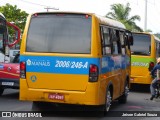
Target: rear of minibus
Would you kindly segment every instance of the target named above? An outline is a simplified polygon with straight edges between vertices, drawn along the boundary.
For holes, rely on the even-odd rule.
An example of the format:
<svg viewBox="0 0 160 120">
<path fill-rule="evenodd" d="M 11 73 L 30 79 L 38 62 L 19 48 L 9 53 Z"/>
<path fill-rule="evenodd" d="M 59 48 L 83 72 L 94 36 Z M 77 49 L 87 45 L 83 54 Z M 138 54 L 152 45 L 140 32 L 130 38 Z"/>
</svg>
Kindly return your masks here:
<svg viewBox="0 0 160 120">
<path fill-rule="evenodd" d="M 130 83 L 133 84 L 150 84 L 152 80 L 150 73 L 151 68 L 153 68 L 155 64 L 156 53 L 155 42 L 154 37 L 152 35 L 145 33 L 133 33 L 134 43 L 133 47 L 132 45 L 131 48 L 131 76 Z"/>
<path fill-rule="evenodd" d="M 46 12 L 48 13 L 38 13 L 30 15 L 28 18 L 22 40 L 20 54 L 21 54 L 20 59 L 21 78 L 20 79 L 20 100 L 51 102 L 60 103 L 77 104 L 96 105 L 101 104 L 99 101 L 99 87 L 98 80 L 99 74 L 100 60 L 98 56 L 99 52 L 98 42 L 97 35 L 100 33 L 94 33 L 94 29 L 99 29 L 95 24 L 95 18 L 92 14 L 74 13 L 62 13 L 60 12 L 52 13 Z"/>
</svg>

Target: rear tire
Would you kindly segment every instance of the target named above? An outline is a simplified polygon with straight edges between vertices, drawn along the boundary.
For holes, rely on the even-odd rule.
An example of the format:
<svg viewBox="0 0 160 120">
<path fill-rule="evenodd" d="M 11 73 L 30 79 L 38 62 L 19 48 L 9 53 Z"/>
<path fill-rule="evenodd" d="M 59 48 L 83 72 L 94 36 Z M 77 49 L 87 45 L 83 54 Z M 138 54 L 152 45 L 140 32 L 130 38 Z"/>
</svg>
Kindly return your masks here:
<svg viewBox="0 0 160 120">
<path fill-rule="evenodd" d="M 127 102 L 127 99 L 129 91 L 129 86 L 128 82 L 126 82 L 123 95 L 118 99 L 119 103 L 124 104 Z"/>
<path fill-rule="evenodd" d="M 112 96 L 110 88 L 108 88 L 106 94 L 105 104 L 104 109 L 105 115 L 108 111 L 109 112 L 111 106 L 112 100 Z"/>
</svg>

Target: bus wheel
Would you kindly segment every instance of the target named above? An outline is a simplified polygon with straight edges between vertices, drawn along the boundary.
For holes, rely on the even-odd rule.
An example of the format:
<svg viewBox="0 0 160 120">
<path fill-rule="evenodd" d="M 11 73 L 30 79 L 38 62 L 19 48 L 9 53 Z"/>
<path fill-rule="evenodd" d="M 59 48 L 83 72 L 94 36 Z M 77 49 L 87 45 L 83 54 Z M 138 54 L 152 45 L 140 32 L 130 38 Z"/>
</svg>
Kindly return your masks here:
<svg viewBox="0 0 160 120">
<path fill-rule="evenodd" d="M 129 93 L 129 86 L 128 82 L 126 82 L 123 95 L 118 99 L 119 103 L 123 103 L 123 104 L 127 102 L 127 98 Z"/>
<path fill-rule="evenodd" d="M 111 92 L 110 87 L 107 91 L 105 103 L 105 112 L 108 112 L 110 110 L 112 99 L 112 97 Z"/>
<path fill-rule="evenodd" d="M 3 88 L 0 88 L 0 96 L 3 94 L 4 90 Z"/>
</svg>

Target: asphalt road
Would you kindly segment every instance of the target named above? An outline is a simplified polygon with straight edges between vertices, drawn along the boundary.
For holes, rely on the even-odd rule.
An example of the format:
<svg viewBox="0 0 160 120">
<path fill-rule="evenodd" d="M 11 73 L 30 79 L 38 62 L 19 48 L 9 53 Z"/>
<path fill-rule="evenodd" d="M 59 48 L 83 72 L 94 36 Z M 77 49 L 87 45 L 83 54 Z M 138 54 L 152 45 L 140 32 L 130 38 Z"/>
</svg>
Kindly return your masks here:
<svg viewBox="0 0 160 120">
<path fill-rule="evenodd" d="M 47 120 L 51 119 L 58 120 L 73 120 L 89 119 L 96 120 L 98 119 L 102 120 L 111 119 L 109 120 L 116 119 L 127 119 L 125 120 L 132 119 L 130 120 L 137 119 L 142 119 L 149 120 L 154 119 L 152 120 L 160 119 L 157 117 L 148 117 L 141 115 L 144 117 L 123 117 L 118 115 L 125 114 L 138 114 L 139 116 L 139 113 L 146 114 L 150 113 L 155 114 L 158 112 L 159 116 L 160 114 L 160 105 L 160 99 L 156 99 L 152 101 L 149 100 L 150 96 L 150 94 L 147 87 L 147 89 L 139 90 L 136 89 L 136 90 L 133 89 L 130 93 L 128 97 L 128 102 L 125 104 L 120 104 L 116 101 L 115 100 L 112 104 L 112 107 L 109 113 L 103 117 L 101 116 L 92 116 L 96 112 L 89 112 L 87 113 L 87 111 L 77 114 L 76 115 L 74 111 L 76 108 L 80 109 L 76 106 L 58 106 L 59 109 L 72 111 L 73 108 L 73 112 L 67 114 L 61 113 L 51 115 L 53 116 L 47 117 L 42 116 L 42 118 L 36 118 L 40 120 L 41 119 Z M 23 101 L 19 101 L 19 91 L 17 90 L 7 89 L 3 92 L 5 93 L 1 96 L 0 97 L 0 112 L 9 111 L 19 111 L 17 112 L 24 111 L 31 111 L 32 103 L 33 102 Z M 13 119 L 17 120 L 17 118 L 11 118 L 9 119 Z M 86 115 L 91 114 L 89 117 L 85 115 L 88 114 Z M 4 118 L 0 118 L 0 120 L 6 119 Z M 144 88 L 142 87 L 138 87 L 138 89 L 140 88 Z M 118 117 L 113 117 L 116 116 Z"/>
</svg>

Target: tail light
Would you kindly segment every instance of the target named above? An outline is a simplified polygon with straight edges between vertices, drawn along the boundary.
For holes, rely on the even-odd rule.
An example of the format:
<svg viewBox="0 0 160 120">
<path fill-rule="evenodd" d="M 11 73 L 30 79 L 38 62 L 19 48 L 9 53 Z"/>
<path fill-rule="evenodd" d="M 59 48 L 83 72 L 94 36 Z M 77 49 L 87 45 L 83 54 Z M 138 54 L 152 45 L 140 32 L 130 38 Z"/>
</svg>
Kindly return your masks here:
<svg viewBox="0 0 160 120">
<path fill-rule="evenodd" d="M 150 62 L 149 64 L 149 68 L 148 68 L 150 72 L 152 70 L 154 66 L 154 62 Z"/>
<path fill-rule="evenodd" d="M 26 78 L 26 66 L 25 62 L 20 62 L 20 77 L 24 79 Z"/>
<path fill-rule="evenodd" d="M 89 82 L 97 82 L 98 81 L 98 77 L 99 73 L 98 66 L 93 64 L 91 64 L 89 70 Z"/>
</svg>

